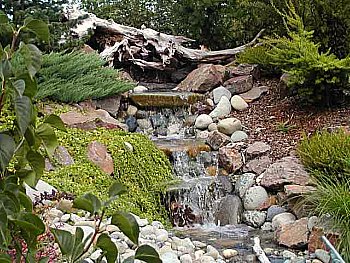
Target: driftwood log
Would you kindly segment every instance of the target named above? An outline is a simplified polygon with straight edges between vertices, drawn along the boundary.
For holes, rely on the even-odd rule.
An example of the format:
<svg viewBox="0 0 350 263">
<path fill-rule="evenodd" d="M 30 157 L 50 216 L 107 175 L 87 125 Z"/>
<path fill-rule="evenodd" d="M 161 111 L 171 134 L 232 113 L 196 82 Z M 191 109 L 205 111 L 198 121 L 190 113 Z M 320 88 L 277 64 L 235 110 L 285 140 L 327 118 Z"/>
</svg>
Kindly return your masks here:
<svg viewBox="0 0 350 263">
<path fill-rule="evenodd" d="M 89 41 L 100 51 L 100 55 L 108 61 L 110 66 L 121 67 L 125 65 L 135 65 L 143 70 L 148 69 L 166 72 L 173 72 L 188 67 L 189 65 L 196 66 L 201 63 L 208 63 L 219 64 L 232 62 L 237 54 L 241 52 L 248 47 L 253 45 L 261 35 L 263 31 L 262 29 L 252 41 L 244 45 L 231 49 L 212 51 L 196 49 L 185 47 L 196 41 L 185 37 L 170 35 L 161 33 L 149 28 L 138 29 L 113 22 L 115 21 L 101 19 L 90 13 L 87 13 L 77 9 L 72 9 L 67 12 L 68 19 L 75 19 L 83 17 L 78 25 L 72 30 L 75 35 L 80 38 L 88 35 L 92 30 L 93 34 Z"/>
</svg>

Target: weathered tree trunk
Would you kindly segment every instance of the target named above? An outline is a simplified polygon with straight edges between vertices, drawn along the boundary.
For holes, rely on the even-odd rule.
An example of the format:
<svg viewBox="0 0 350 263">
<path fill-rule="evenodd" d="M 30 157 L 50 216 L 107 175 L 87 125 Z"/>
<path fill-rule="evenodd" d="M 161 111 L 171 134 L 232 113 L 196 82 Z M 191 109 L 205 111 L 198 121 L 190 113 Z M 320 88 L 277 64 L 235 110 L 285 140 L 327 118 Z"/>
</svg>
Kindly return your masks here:
<svg viewBox="0 0 350 263">
<path fill-rule="evenodd" d="M 91 29 L 93 32 L 94 43 L 97 43 L 101 52 L 100 55 L 108 61 L 111 66 L 135 65 L 143 70 L 148 69 L 157 70 L 167 72 L 174 72 L 182 68 L 188 67 L 190 65 L 204 63 L 211 63 L 215 64 L 231 62 L 235 57 L 235 55 L 241 52 L 246 48 L 254 44 L 263 31 L 262 29 L 253 40 L 245 45 L 230 49 L 215 51 L 208 51 L 197 49 L 192 49 L 184 46 L 195 41 L 185 37 L 164 34 L 148 28 L 140 29 L 121 25 L 112 21 L 101 19 L 92 14 L 83 12 L 78 10 L 72 10 L 68 15 L 68 19 L 76 19 L 79 17 L 86 17 L 72 31 L 80 38 L 87 35 Z"/>
</svg>

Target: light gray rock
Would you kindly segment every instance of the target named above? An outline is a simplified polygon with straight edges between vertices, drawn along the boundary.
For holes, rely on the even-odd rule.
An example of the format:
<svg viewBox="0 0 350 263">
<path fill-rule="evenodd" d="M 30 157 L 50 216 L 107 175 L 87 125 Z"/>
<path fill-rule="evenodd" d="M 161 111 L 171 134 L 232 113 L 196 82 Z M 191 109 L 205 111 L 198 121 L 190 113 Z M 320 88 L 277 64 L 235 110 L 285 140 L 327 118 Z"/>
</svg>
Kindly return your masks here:
<svg viewBox="0 0 350 263">
<path fill-rule="evenodd" d="M 217 124 L 215 123 L 211 123 L 208 127 L 208 131 L 210 132 L 218 130 L 217 128 Z"/>
<path fill-rule="evenodd" d="M 55 151 L 54 156 L 54 157 L 59 164 L 63 166 L 68 166 L 74 164 L 74 160 L 73 159 L 66 148 L 62 146 L 58 146 Z"/>
<path fill-rule="evenodd" d="M 264 211 L 258 211 L 254 210 L 256 211 L 245 211 L 243 214 L 243 216 L 244 222 L 251 226 L 258 228 L 264 224 L 266 217 L 266 212 Z"/>
<path fill-rule="evenodd" d="M 220 120 L 217 125 L 218 131 L 227 135 L 231 135 L 236 131 L 241 130 L 242 128 L 241 121 L 236 118 L 225 118 L 227 119 Z"/>
<path fill-rule="evenodd" d="M 203 255 L 200 259 L 200 261 L 198 262 L 203 263 L 214 263 L 216 262 L 215 259 L 207 255 Z"/>
<path fill-rule="evenodd" d="M 206 104 L 211 107 L 214 107 L 215 105 L 213 100 L 209 98 L 207 99 L 206 100 Z"/>
<path fill-rule="evenodd" d="M 177 255 L 173 252 L 167 252 L 163 254 L 160 257 L 163 262 L 172 263 L 181 263 L 180 260 L 179 260 Z"/>
<path fill-rule="evenodd" d="M 316 249 L 315 252 L 315 256 L 324 263 L 326 263 L 330 262 L 330 256 L 328 252 L 322 249 Z"/>
<path fill-rule="evenodd" d="M 248 210 L 254 210 L 260 208 L 261 205 L 268 199 L 268 195 L 266 191 L 263 187 L 259 186 L 255 186 L 248 188 L 243 198 L 243 204 L 245 209 Z"/>
<path fill-rule="evenodd" d="M 266 86 L 261 86 L 259 87 L 254 87 L 250 90 L 247 92 L 240 94 L 241 97 L 248 103 L 253 101 L 259 99 L 261 95 L 267 92 L 269 88 Z"/>
<path fill-rule="evenodd" d="M 65 223 L 66 222 L 70 219 L 70 214 L 64 214 L 60 219 L 60 221 Z"/>
<path fill-rule="evenodd" d="M 148 119 L 137 119 L 137 123 L 140 129 L 145 130 L 150 129 L 152 128 L 152 124 L 150 120 Z"/>
<path fill-rule="evenodd" d="M 199 115 L 196 119 L 195 123 L 195 127 L 198 129 L 207 129 L 210 124 L 213 123 L 213 118 L 206 114 L 203 114 Z"/>
<path fill-rule="evenodd" d="M 225 116 L 230 114 L 231 110 L 231 104 L 228 98 L 224 96 L 220 98 L 220 100 L 216 107 L 209 115 L 213 118 L 221 118 L 225 117 Z"/>
<path fill-rule="evenodd" d="M 213 92 L 214 103 L 217 104 L 218 104 L 221 98 L 222 97 L 224 96 L 228 98 L 229 100 L 231 97 L 232 96 L 230 91 L 224 87 L 222 86 L 219 87 L 214 89 Z"/>
<path fill-rule="evenodd" d="M 41 180 L 40 179 L 35 187 L 35 189 L 32 188 L 26 184 L 25 185 L 24 183 L 27 196 L 33 201 L 31 202 L 35 202 L 37 196 L 40 196 L 41 193 L 45 193 L 46 192 L 51 194 L 54 190 L 55 193 L 58 190 L 49 184 Z"/>
<path fill-rule="evenodd" d="M 243 98 L 238 95 L 234 95 L 231 99 L 230 101 L 231 103 L 232 108 L 239 111 L 242 111 L 248 108 L 248 105 Z"/>
<path fill-rule="evenodd" d="M 278 229 L 281 225 L 284 225 L 289 224 L 295 222 L 296 218 L 293 214 L 286 212 L 284 213 L 279 214 L 275 216 L 274 216 L 272 220 L 272 224 L 274 229 Z"/>
<path fill-rule="evenodd" d="M 207 246 L 205 243 L 198 241 L 194 240 L 193 243 L 194 244 L 196 248 L 201 248 L 199 249 L 204 248 Z"/>
<path fill-rule="evenodd" d="M 290 251 L 286 250 L 285 249 L 282 253 L 282 257 L 288 259 L 296 259 L 297 257 L 298 256 L 294 253 Z"/>
<path fill-rule="evenodd" d="M 269 207 L 267 211 L 267 216 L 266 220 L 270 222 L 271 222 L 274 217 L 279 214 L 287 212 L 286 208 L 276 205 L 273 205 Z"/>
<path fill-rule="evenodd" d="M 270 151 L 271 147 L 267 144 L 263 142 L 255 142 L 246 149 L 246 152 L 248 156 L 253 157 L 259 156 L 265 154 L 269 151 Z"/>
<path fill-rule="evenodd" d="M 192 263 L 192 259 L 191 255 L 187 254 L 183 254 L 185 255 L 180 256 L 180 259 L 181 263 Z"/>
<path fill-rule="evenodd" d="M 235 190 L 242 199 L 247 190 L 255 184 L 255 174 L 251 173 L 245 173 L 241 175 L 240 175 L 235 185 Z"/>
<path fill-rule="evenodd" d="M 319 218 L 316 216 L 311 216 L 308 220 L 308 230 L 311 232 L 313 228 L 313 227 L 317 225 L 319 221 Z"/>
<path fill-rule="evenodd" d="M 261 230 L 266 231 L 273 231 L 272 223 L 270 222 L 266 222 L 261 226 Z"/>
<path fill-rule="evenodd" d="M 231 141 L 233 142 L 237 142 L 245 140 L 249 137 L 248 136 L 244 131 L 238 130 L 239 131 L 235 131 L 231 136 Z"/>
<path fill-rule="evenodd" d="M 199 139 L 207 139 L 209 136 L 209 131 L 205 130 L 203 131 L 201 131 L 196 134 L 196 138 Z"/>
<path fill-rule="evenodd" d="M 131 143 L 127 142 L 124 142 L 124 146 L 125 145 L 127 150 L 131 152 L 133 152 L 134 149 Z"/>
<path fill-rule="evenodd" d="M 153 221 L 151 224 L 152 226 L 158 229 L 164 229 L 164 226 L 161 222 L 157 221 Z"/>
<path fill-rule="evenodd" d="M 216 224 L 218 224 L 219 221 L 221 226 L 226 225 L 236 225 L 240 223 L 241 223 L 243 209 L 242 208 L 242 203 L 239 197 L 231 195 L 227 195 L 221 199 L 219 203 L 218 208 L 214 215 Z"/>
<path fill-rule="evenodd" d="M 142 93 L 148 91 L 148 88 L 147 88 L 143 86 L 139 85 L 140 86 L 136 86 L 133 90 L 134 93 Z"/>
<path fill-rule="evenodd" d="M 90 259 L 94 260 L 94 261 L 98 259 L 98 257 L 102 254 L 102 250 L 101 249 L 97 249 L 97 250 L 93 252 L 90 256 Z"/>
<path fill-rule="evenodd" d="M 198 261 L 202 256 L 203 258 L 203 256 L 205 253 L 205 251 L 201 250 L 197 250 L 197 252 L 196 250 L 194 254 L 195 256 L 195 260 L 197 260 Z"/>
<path fill-rule="evenodd" d="M 233 257 L 238 255 L 238 251 L 233 249 L 226 249 L 224 250 L 223 250 L 222 254 L 225 259 L 229 259 Z"/>
<path fill-rule="evenodd" d="M 206 252 L 205 256 L 209 256 L 215 259 L 218 259 L 219 255 L 219 254 L 218 250 L 214 247 L 210 245 L 208 245 L 207 248 L 207 254 Z"/>
<path fill-rule="evenodd" d="M 164 229 L 155 229 L 156 239 L 158 241 L 163 242 L 167 241 L 169 236 L 168 232 Z"/>
</svg>

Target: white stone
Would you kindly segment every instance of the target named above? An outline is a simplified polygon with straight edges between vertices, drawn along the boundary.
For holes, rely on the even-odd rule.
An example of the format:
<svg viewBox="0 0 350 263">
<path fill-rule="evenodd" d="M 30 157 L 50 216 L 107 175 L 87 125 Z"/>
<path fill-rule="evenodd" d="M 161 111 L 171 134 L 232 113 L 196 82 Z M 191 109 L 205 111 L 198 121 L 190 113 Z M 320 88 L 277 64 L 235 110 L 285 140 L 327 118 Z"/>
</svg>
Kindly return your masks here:
<svg viewBox="0 0 350 263">
<path fill-rule="evenodd" d="M 164 229 L 164 227 L 162 223 L 158 221 L 153 221 L 151 224 L 152 226 L 158 229 Z"/>
<path fill-rule="evenodd" d="M 164 242 L 168 240 L 168 232 L 164 229 L 155 229 L 156 239 L 157 241 Z M 154 226 L 153 228 L 155 228 Z"/>
<path fill-rule="evenodd" d="M 180 259 L 181 263 L 192 263 L 192 258 L 189 254 L 185 254 L 181 256 Z"/>
<path fill-rule="evenodd" d="M 193 245 L 194 244 L 196 248 L 205 248 L 207 245 L 205 243 L 198 241 L 193 241 Z"/>
<path fill-rule="evenodd" d="M 219 103 L 220 99 L 224 96 L 228 98 L 229 99 L 230 99 L 232 95 L 230 91 L 224 87 L 222 86 L 216 88 L 212 91 L 213 95 L 214 101 L 215 104 Z"/>
<path fill-rule="evenodd" d="M 210 245 L 208 245 L 207 248 L 207 253 L 204 255 L 209 256 L 213 258 L 216 259 L 219 257 L 219 253 L 217 249 Z"/>
<path fill-rule="evenodd" d="M 285 249 L 282 253 L 283 258 L 289 259 L 293 259 L 297 258 L 297 255 L 294 253 L 290 251 L 286 250 Z"/>
<path fill-rule="evenodd" d="M 262 226 L 265 221 L 266 217 L 266 213 L 265 211 L 247 210 L 248 211 L 244 211 L 243 216 L 244 221 L 249 225 L 250 225 L 256 228 Z"/>
<path fill-rule="evenodd" d="M 196 250 L 198 251 L 195 251 L 194 255 L 195 253 L 195 259 L 198 260 L 205 254 L 205 251 L 201 250 Z"/>
<path fill-rule="evenodd" d="M 245 209 L 248 210 L 253 210 L 257 209 L 268 199 L 268 195 L 267 192 L 264 187 L 260 186 L 254 186 L 249 188 L 248 189 L 243 198 L 243 204 Z"/>
<path fill-rule="evenodd" d="M 140 232 L 141 236 L 145 237 L 143 238 L 148 238 L 148 236 L 155 235 L 156 235 L 156 230 L 158 230 L 154 227 L 150 225 L 145 225 L 147 226 L 141 227 Z"/>
<path fill-rule="evenodd" d="M 205 130 L 206 131 L 201 131 L 196 134 L 196 138 L 199 139 L 207 139 L 209 136 L 209 131 Z"/>
<path fill-rule="evenodd" d="M 224 96 L 222 96 L 218 104 L 214 110 L 209 114 L 212 118 L 222 118 L 230 114 L 231 110 L 231 104 L 228 98 Z"/>
<path fill-rule="evenodd" d="M 241 130 L 242 128 L 241 121 L 236 118 L 225 118 L 227 119 L 220 120 L 217 125 L 218 131 L 225 134 L 230 136 L 231 135 L 236 131 Z"/>
<path fill-rule="evenodd" d="M 167 252 L 163 254 L 160 257 L 163 262 L 170 263 L 181 263 L 177 256 L 174 252 Z"/>
<path fill-rule="evenodd" d="M 231 104 L 232 108 L 234 108 L 236 110 L 240 111 L 244 110 L 248 108 L 248 105 L 244 99 L 238 95 L 234 95 L 231 99 Z"/>
<path fill-rule="evenodd" d="M 127 115 L 130 116 L 135 116 L 138 110 L 139 109 L 135 106 L 131 105 L 129 105 L 127 109 Z"/>
<path fill-rule="evenodd" d="M 90 255 L 90 259 L 95 260 L 93 261 L 97 260 L 102 253 L 102 250 L 100 249 L 98 249 Z"/>
<path fill-rule="evenodd" d="M 140 86 L 136 86 L 133 90 L 134 93 L 142 93 L 148 91 L 148 88 L 147 88 L 143 86 L 139 85 Z"/>
<path fill-rule="evenodd" d="M 235 131 L 231 136 L 231 141 L 233 142 L 237 142 L 245 140 L 249 137 L 248 136 L 244 131 L 237 130 L 239 131 Z"/>
<path fill-rule="evenodd" d="M 81 217 L 75 214 L 71 214 L 71 218 L 70 216 L 71 221 L 75 223 L 79 221 L 83 220 Z"/>
<path fill-rule="evenodd" d="M 60 221 L 63 222 L 67 222 L 70 218 L 70 214 L 65 214 L 61 217 Z"/>
<path fill-rule="evenodd" d="M 199 115 L 196 119 L 195 124 L 195 128 L 200 129 L 207 129 L 210 124 L 213 123 L 213 118 L 206 114 L 203 114 Z"/>
<path fill-rule="evenodd" d="M 215 123 L 211 123 L 208 127 L 208 131 L 210 132 L 218 130 L 217 128 L 217 124 Z"/>
<path fill-rule="evenodd" d="M 126 147 L 128 151 L 133 152 L 134 149 L 131 143 L 127 142 L 124 142 L 124 144 Z"/>
<path fill-rule="evenodd" d="M 239 197 L 243 198 L 247 190 L 255 184 L 255 176 L 257 176 L 253 173 L 244 173 L 238 177 L 238 179 L 235 184 L 235 190 L 237 194 L 238 192 Z"/>
<path fill-rule="evenodd" d="M 215 259 L 209 256 L 205 255 L 200 258 L 200 263 L 215 263 Z"/>
<path fill-rule="evenodd" d="M 79 221 L 75 223 L 74 226 L 88 226 L 94 228 L 95 228 L 96 224 L 95 221 Z"/>
<path fill-rule="evenodd" d="M 225 249 L 222 253 L 222 254 L 225 259 L 229 259 L 233 257 L 238 255 L 238 251 L 233 249 Z"/>
<path fill-rule="evenodd" d="M 266 222 L 261 226 L 261 230 L 266 231 L 273 231 L 273 227 L 271 222 Z"/>
<path fill-rule="evenodd" d="M 274 229 L 277 229 L 282 225 L 293 223 L 296 219 L 296 218 L 293 214 L 286 212 L 285 213 L 281 213 L 273 217 L 272 221 L 272 225 Z"/>
</svg>

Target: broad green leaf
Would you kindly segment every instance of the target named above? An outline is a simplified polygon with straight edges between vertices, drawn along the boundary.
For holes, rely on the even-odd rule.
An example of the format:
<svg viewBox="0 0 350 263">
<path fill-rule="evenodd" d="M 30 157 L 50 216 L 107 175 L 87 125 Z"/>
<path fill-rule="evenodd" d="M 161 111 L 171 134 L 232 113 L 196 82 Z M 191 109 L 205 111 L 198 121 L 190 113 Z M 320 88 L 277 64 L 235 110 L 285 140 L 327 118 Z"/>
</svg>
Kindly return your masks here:
<svg viewBox="0 0 350 263">
<path fill-rule="evenodd" d="M 86 241 L 90 239 L 86 239 L 84 243 L 83 241 L 84 233 L 82 229 L 83 228 L 77 227 L 76 230 L 74 237 L 74 246 L 72 250 L 72 260 L 74 261 L 78 259 L 82 253 L 84 249 Z"/>
<path fill-rule="evenodd" d="M 33 110 L 33 106 L 31 101 L 28 97 L 24 96 L 16 98 L 14 103 L 16 115 L 16 118 L 19 129 L 22 135 L 24 135 L 26 131 L 26 130 L 30 123 L 32 119 Z"/>
<path fill-rule="evenodd" d="M 10 255 L 6 254 L 0 254 L 0 263 L 12 263 L 12 259 L 11 259 Z"/>
<path fill-rule="evenodd" d="M 23 95 L 28 96 L 26 97 L 33 98 L 36 94 L 38 90 L 37 83 L 37 82 L 36 78 L 30 78 L 32 77 L 28 74 L 30 73 L 24 73 L 17 76 L 15 76 L 19 79 L 20 79 L 24 80 L 25 84 L 25 90 Z"/>
<path fill-rule="evenodd" d="M 118 254 L 118 250 L 114 242 L 112 242 L 110 237 L 106 233 L 102 233 L 99 237 L 97 241 L 96 246 L 98 247 L 104 252 L 108 263 L 113 263 L 117 260 Z"/>
<path fill-rule="evenodd" d="M 14 153 L 16 145 L 12 137 L 6 134 L 0 134 L 0 172 L 4 172 L 8 165 Z"/>
<path fill-rule="evenodd" d="M 57 137 L 56 136 L 54 131 L 50 125 L 46 123 L 42 123 L 41 126 L 40 124 L 36 130 L 36 133 L 38 136 L 42 141 L 46 151 L 50 157 L 53 155 L 55 150 L 58 145 Z"/>
<path fill-rule="evenodd" d="M 48 123 L 49 124 L 53 127 L 65 132 L 67 131 L 65 125 L 59 116 L 52 114 L 45 118 L 44 123 Z"/>
<path fill-rule="evenodd" d="M 33 204 L 31 199 L 24 193 L 20 191 L 18 194 L 18 197 L 21 205 L 29 212 L 31 212 L 33 209 Z"/>
<path fill-rule="evenodd" d="M 19 200 L 16 196 L 16 195 L 11 192 L 7 191 L 3 191 L 5 192 L 0 193 L 0 199 L 8 215 L 13 215 L 19 212 L 20 210 L 20 204 Z"/>
<path fill-rule="evenodd" d="M 129 257 L 122 262 L 124 263 L 134 263 L 134 261 L 135 257 L 133 256 L 131 256 Z"/>
<path fill-rule="evenodd" d="M 31 44 L 24 44 L 22 41 L 20 44 L 19 51 L 22 55 L 23 56 L 25 61 L 26 67 L 31 78 L 33 78 L 35 74 L 39 71 L 42 63 L 42 55 L 40 51 L 35 45 Z"/>
<path fill-rule="evenodd" d="M 118 182 L 114 182 L 109 189 L 109 197 L 113 197 L 118 196 L 126 192 L 127 192 L 127 190 L 125 186 Z"/>
<path fill-rule="evenodd" d="M 135 244 L 137 245 L 138 243 L 139 231 L 139 226 L 135 218 L 130 213 L 122 212 L 117 212 L 112 216 L 111 223 L 114 225 L 118 226 L 121 231 Z"/>
<path fill-rule="evenodd" d="M 19 79 L 12 83 L 12 85 L 14 88 L 17 94 L 20 98 L 22 97 L 25 90 L 25 81 L 21 79 Z"/>
<path fill-rule="evenodd" d="M 99 211 L 101 207 L 101 201 L 94 195 L 90 193 L 87 193 L 81 197 L 77 198 L 73 201 L 73 207 L 87 211 L 93 214 Z"/>
<path fill-rule="evenodd" d="M 2 11 L 0 11 L 0 24 L 8 24 L 9 22 L 9 20 L 6 14 Z"/>
<path fill-rule="evenodd" d="M 45 42 L 49 42 L 49 32 L 48 25 L 44 22 L 40 20 L 34 19 L 30 19 L 30 21 L 25 22 L 25 27 L 36 34 L 37 37 Z"/>
<path fill-rule="evenodd" d="M 26 131 L 25 135 L 24 135 L 27 142 L 30 147 L 34 147 L 36 151 L 40 144 L 40 139 L 36 137 L 36 135 L 33 129 L 33 127 L 29 126 Z"/>
<path fill-rule="evenodd" d="M 51 232 L 54 234 L 56 242 L 57 242 L 63 255 L 67 256 L 71 256 L 74 245 L 74 240 L 73 235 L 69 232 L 64 230 L 51 228 Z"/>
<path fill-rule="evenodd" d="M 135 254 L 135 259 L 138 259 L 144 261 L 148 263 L 162 263 L 162 261 L 159 257 L 159 255 L 156 250 L 152 247 L 148 245 L 143 245 L 139 247 L 138 247 Z"/>
<path fill-rule="evenodd" d="M 7 59 L 0 61 L 0 76 L 1 80 L 5 80 L 9 78 L 10 77 L 12 73 L 12 69 L 11 62 Z"/>
<path fill-rule="evenodd" d="M 0 201 L 0 249 L 5 249 L 8 247 L 10 238 L 8 227 L 8 224 L 7 213 L 2 203 Z"/>
<path fill-rule="evenodd" d="M 45 160 L 43 156 L 38 152 L 35 152 L 31 150 L 27 153 L 27 159 L 29 163 L 33 170 L 36 174 L 36 178 L 37 180 L 40 179 L 41 175 L 42 175 L 45 168 Z"/>
<path fill-rule="evenodd" d="M 36 175 L 35 171 L 34 171 L 31 169 L 23 168 L 25 169 L 21 169 L 17 171 L 16 170 L 16 175 L 24 181 L 25 183 L 34 188 L 36 186 L 37 182 Z"/>
</svg>

